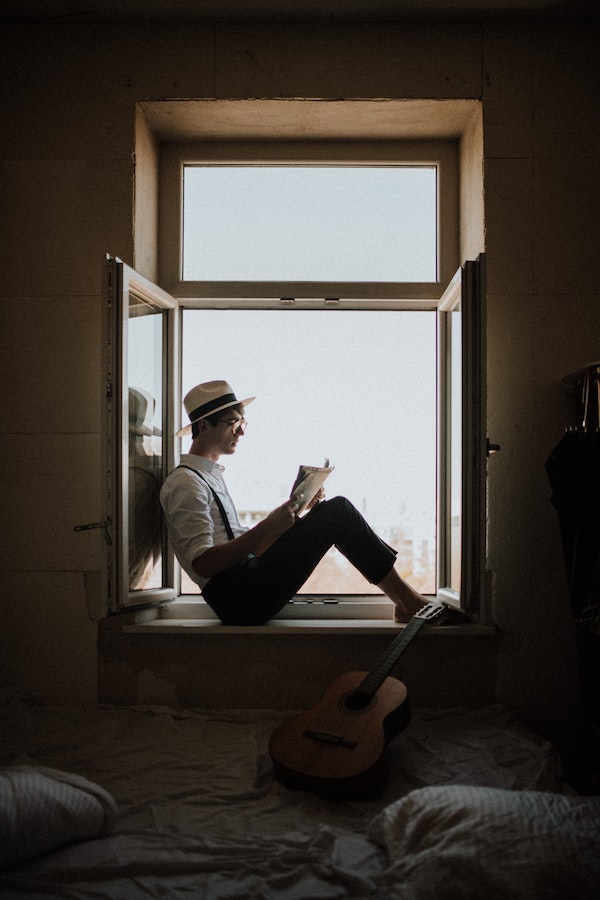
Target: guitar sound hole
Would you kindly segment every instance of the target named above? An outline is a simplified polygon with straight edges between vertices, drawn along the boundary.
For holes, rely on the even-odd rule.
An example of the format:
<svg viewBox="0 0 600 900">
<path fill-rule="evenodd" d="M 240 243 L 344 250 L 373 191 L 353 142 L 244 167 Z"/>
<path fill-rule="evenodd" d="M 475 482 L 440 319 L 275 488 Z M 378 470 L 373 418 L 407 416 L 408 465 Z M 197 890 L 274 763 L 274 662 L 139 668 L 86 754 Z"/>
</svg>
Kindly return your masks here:
<svg viewBox="0 0 600 900">
<path fill-rule="evenodd" d="M 357 711 L 366 709 L 372 703 L 372 696 L 368 693 L 357 690 L 347 695 L 344 699 L 343 704 L 348 710 Z"/>
</svg>

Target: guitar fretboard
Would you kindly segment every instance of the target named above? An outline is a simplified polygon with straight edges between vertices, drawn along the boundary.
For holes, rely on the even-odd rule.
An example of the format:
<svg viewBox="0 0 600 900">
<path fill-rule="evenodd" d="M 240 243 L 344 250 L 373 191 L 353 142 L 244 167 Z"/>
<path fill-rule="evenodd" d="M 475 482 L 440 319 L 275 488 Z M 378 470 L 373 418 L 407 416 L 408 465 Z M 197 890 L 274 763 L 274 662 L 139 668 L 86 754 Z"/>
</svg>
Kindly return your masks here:
<svg viewBox="0 0 600 900">
<path fill-rule="evenodd" d="M 390 646 L 380 658 L 358 687 L 355 693 L 372 697 L 376 692 L 404 651 L 416 636 L 423 626 L 434 620 L 444 611 L 444 605 L 439 606 L 435 604 L 429 616 L 420 613 L 413 616 Z M 424 610 L 429 609 L 425 606 Z"/>
</svg>

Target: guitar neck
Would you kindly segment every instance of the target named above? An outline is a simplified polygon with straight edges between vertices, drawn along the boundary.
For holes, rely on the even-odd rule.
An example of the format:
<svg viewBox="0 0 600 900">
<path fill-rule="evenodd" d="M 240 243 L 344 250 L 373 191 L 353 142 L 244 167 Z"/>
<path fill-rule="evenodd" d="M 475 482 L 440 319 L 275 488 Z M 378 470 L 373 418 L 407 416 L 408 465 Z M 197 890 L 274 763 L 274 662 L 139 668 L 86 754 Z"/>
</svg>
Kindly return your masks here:
<svg viewBox="0 0 600 900">
<path fill-rule="evenodd" d="M 363 680 L 357 689 L 357 693 L 373 696 L 390 672 L 403 653 L 419 632 L 423 626 L 436 619 L 444 610 L 444 605 L 430 604 L 411 618 L 402 631 L 376 663 L 374 667 Z"/>
</svg>

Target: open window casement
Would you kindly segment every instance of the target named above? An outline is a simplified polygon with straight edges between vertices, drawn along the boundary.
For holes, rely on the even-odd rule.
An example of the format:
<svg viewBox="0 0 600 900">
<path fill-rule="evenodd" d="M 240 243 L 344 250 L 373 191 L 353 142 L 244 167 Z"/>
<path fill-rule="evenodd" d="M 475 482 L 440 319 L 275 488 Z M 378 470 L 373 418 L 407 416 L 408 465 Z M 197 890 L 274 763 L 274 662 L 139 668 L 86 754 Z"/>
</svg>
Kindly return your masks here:
<svg viewBox="0 0 600 900">
<path fill-rule="evenodd" d="M 109 523 L 107 549 L 107 609 L 111 612 L 170 600 L 176 596 L 175 572 L 159 500 L 160 486 L 173 464 L 172 452 L 173 414 L 175 404 L 168 394 L 176 347 L 177 303 L 172 297 L 119 260 L 107 256 L 104 269 L 104 323 L 106 354 L 106 398 L 103 441 L 105 486 L 105 521 Z"/>
<path fill-rule="evenodd" d="M 108 257 L 105 264 L 106 404 L 104 436 L 105 516 L 111 541 L 107 546 L 107 609 L 112 612 L 169 601 L 179 595 L 180 575 L 167 539 L 158 493 L 163 480 L 178 461 L 175 434 L 178 426 L 180 367 L 178 300 L 118 260 Z M 438 328 L 437 390 L 438 394 L 437 513 L 437 594 L 448 597 L 477 618 L 485 584 L 485 460 L 486 456 L 484 366 L 484 258 L 465 263 L 448 286 L 437 306 Z M 329 606 L 331 618 L 343 616 L 343 603 Z"/>
<path fill-rule="evenodd" d="M 457 272 L 441 298 L 438 309 L 438 595 L 456 602 L 470 615 L 477 618 L 483 605 L 485 585 L 486 515 L 485 511 L 487 438 L 486 433 L 485 386 L 485 258 L 483 254 L 475 261 L 468 261 Z"/>
</svg>

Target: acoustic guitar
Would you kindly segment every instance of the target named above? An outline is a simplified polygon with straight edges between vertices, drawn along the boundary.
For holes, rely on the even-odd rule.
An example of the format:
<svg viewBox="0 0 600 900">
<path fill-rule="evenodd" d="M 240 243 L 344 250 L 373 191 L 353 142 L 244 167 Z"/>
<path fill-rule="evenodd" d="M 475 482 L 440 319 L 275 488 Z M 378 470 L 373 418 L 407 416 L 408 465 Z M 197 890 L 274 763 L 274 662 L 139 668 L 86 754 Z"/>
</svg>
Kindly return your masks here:
<svg viewBox="0 0 600 900">
<path fill-rule="evenodd" d="M 310 791 L 330 799 L 338 800 L 363 798 L 373 793 L 381 785 L 386 773 L 387 743 L 409 723 L 410 713 L 406 685 L 388 673 L 424 625 L 438 620 L 453 610 L 447 603 L 431 602 L 415 614 L 381 657 L 371 672 L 352 671 L 341 675 L 331 682 L 316 705 L 284 722 L 276 728 L 270 739 L 269 751 L 277 778 L 288 787 Z"/>
</svg>

